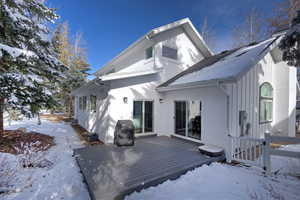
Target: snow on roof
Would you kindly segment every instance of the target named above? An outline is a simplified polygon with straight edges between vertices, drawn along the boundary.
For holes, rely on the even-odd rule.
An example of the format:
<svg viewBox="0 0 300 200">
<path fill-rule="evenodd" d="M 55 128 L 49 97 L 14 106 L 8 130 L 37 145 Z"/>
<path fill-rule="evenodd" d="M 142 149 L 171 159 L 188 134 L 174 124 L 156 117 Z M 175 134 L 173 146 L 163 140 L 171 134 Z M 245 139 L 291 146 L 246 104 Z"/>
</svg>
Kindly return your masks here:
<svg viewBox="0 0 300 200">
<path fill-rule="evenodd" d="M 213 62 L 207 62 L 207 64 L 203 64 L 206 66 L 197 67 L 199 68 L 189 73 L 182 73 L 182 75 L 179 74 L 176 79 L 170 80 L 166 82 L 168 84 L 163 84 L 158 87 L 174 86 L 196 82 L 205 82 L 213 80 L 228 80 L 236 78 L 242 72 L 246 71 L 257 63 L 261 58 L 264 54 L 265 50 L 279 37 L 275 38 L 271 38 L 267 40 L 261 42 L 257 44 L 246 46 L 236 50 L 231 50 L 229 54 L 223 53 L 219 54 L 213 57 L 219 57 Z M 212 58 L 207 58 L 194 65 L 202 64 L 205 63 L 207 59 L 211 59 Z M 226 54 L 222 58 L 222 54 Z"/>
<path fill-rule="evenodd" d="M 117 79 L 128 78 L 133 77 L 146 75 L 153 74 L 159 72 L 159 70 L 155 69 L 154 69 L 152 64 L 146 64 L 142 66 L 140 64 L 136 64 L 129 67 L 123 69 L 114 73 L 110 73 L 106 75 L 99 77 L 102 81 L 114 80 Z"/>
</svg>

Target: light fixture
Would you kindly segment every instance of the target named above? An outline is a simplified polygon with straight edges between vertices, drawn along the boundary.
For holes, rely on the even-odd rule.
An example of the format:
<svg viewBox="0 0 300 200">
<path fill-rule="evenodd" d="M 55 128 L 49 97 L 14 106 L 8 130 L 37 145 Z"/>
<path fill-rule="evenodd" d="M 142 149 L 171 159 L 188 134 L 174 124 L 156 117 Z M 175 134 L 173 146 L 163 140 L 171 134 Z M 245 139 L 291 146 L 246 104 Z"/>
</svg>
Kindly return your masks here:
<svg viewBox="0 0 300 200">
<path fill-rule="evenodd" d="M 163 99 L 161 97 L 159 100 L 160 103 L 163 103 Z"/>
<path fill-rule="evenodd" d="M 123 97 L 123 102 L 126 103 L 128 102 L 128 98 L 127 97 Z"/>
</svg>

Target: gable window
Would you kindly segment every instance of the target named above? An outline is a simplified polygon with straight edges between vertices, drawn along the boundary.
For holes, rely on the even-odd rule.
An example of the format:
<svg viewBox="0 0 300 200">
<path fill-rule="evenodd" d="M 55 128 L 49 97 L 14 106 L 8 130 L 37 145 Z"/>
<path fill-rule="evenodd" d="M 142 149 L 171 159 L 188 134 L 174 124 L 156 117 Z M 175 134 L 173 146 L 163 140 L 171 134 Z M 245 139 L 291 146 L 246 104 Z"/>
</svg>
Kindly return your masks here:
<svg viewBox="0 0 300 200">
<path fill-rule="evenodd" d="M 145 53 L 146 59 L 148 59 L 153 57 L 153 47 L 150 47 L 146 49 Z"/>
<path fill-rule="evenodd" d="M 163 46 L 162 49 L 162 56 L 165 57 L 170 58 L 176 60 L 177 60 L 178 56 L 177 53 L 177 49 L 165 46 Z"/>
<path fill-rule="evenodd" d="M 96 112 L 96 107 L 97 97 L 93 95 L 91 95 L 90 98 L 90 109 L 92 112 Z"/>
<path fill-rule="evenodd" d="M 271 84 L 266 82 L 267 83 L 263 83 L 260 87 L 260 123 L 265 123 L 272 122 L 273 118 L 273 88 Z"/>
</svg>

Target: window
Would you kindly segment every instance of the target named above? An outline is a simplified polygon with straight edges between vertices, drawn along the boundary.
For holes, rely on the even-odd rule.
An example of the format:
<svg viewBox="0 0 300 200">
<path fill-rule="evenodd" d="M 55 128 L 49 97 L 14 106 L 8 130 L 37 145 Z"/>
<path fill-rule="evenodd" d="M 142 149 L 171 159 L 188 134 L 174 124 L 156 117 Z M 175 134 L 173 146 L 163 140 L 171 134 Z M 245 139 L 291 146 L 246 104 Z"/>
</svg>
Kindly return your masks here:
<svg viewBox="0 0 300 200">
<path fill-rule="evenodd" d="M 135 129 L 135 133 L 146 133 L 153 132 L 153 101 L 134 101 L 133 108 L 133 121 Z"/>
<path fill-rule="evenodd" d="M 267 83 L 263 83 L 260 87 L 260 123 L 263 123 L 272 122 L 273 118 L 273 89 L 271 85 L 272 84 L 265 82 Z"/>
<path fill-rule="evenodd" d="M 177 60 L 177 49 L 165 46 L 163 46 L 162 49 L 162 56 L 165 57 Z"/>
<path fill-rule="evenodd" d="M 79 108 L 81 111 L 83 107 L 82 106 L 82 97 L 79 97 Z"/>
<path fill-rule="evenodd" d="M 90 98 L 90 109 L 92 112 L 96 112 L 96 109 L 97 97 L 93 95 L 91 95 Z"/>
<path fill-rule="evenodd" d="M 153 56 L 153 47 L 148 47 L 150 48 L 147 48 L 145 52 L 146 56 L 146 59 L 152 58 Z"/>
<path fill-rule="evenodd" d="M 87 108 L 87 98 L 88 97 L 84 96 L 82 98 L 82 110 L 86 110 Z"/>
</svg>

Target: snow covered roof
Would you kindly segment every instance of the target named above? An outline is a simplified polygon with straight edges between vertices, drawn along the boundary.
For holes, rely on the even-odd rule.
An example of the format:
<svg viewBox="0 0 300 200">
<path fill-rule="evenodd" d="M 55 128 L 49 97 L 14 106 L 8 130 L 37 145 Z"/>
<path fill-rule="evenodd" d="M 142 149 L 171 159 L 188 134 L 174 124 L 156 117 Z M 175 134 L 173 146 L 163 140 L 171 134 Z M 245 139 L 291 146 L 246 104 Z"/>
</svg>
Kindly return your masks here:
<svg viewBox="0 0 300 200">
<path fill-rule="evenodd" d="M 95 73 L 96 76 L 105 73 L 110 70 L 113 66 L 113 65 L 120 57 L 124 56 L 134 47 L 146 39 L 150 39 L 154 37 L 156 35 L 165 31 L 181 26 L 186 32 L 190 38 L 194 43 L 198 49 L 202 52 L 205 57 L 208 57 L 214 54 L 212 52 L 206 44 L 202 37 L 198 32 L 188 17 L 183 19 L 179 20 L 169 24 L 153 29 L 133 43 L 110 61 L 98 70 Z"/>
<path fill-rule="evenodd" d="M 149 64 L 150 65 L 145 65 L 142 67 L 139 65 L 133 65 L 129 67 L 123 69 L 117 72 L 104 75 L 99 77 L 102 81 L 114 80 L 118 79 L 129 78 L 139 76 L 154 74 L 159 72 L 159 70 L 153 68 L 153 65 Z"/>
<path fill-rule="evenodd" d="M 158 90 L 167 87 L 175 87 L 181 85 L 185 85 L 195 83 L 199 84 L 208 82 L 213 81 L 218 81 L 235 80 L 242 73 L 249 70 L 253 66 L 268 52 L 267 50 L 279 37 L 274 37 L 258 43 L 246 46 L 241 48 L 223 52 L 217 55 L 206 58 L 197 63 L 193 66 L 182 72 L 177 75 L 159 86 L 158 85 Z"/>
</svg>

